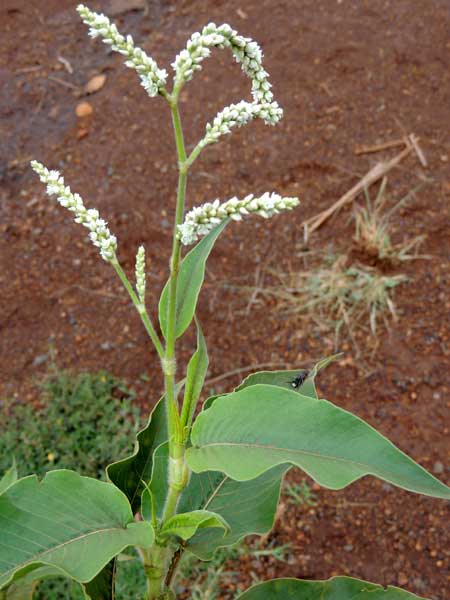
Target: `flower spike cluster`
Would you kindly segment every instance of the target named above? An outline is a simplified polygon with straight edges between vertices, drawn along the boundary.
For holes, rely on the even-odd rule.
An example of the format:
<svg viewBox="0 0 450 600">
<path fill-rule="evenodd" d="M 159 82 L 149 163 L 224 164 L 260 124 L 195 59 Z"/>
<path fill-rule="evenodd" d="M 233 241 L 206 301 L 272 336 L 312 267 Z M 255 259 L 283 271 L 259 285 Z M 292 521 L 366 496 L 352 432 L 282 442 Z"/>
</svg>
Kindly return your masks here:
<svg viewBox="0 0 450 600">
<path fill-rule="evenodd" d="M 178 237 L 183 245 L 187 245 L 192 244 L 200 237 L 210 232 L 216 225 L 229 218 L 236 221 L 242 220 L 243 216 L 251 214 L 255 214 L 268 218 L 282 211 L 291 210 L 299 205 L 299 199 L 295 197 L 282 197 L 276 193 L 265 192 L 261 197 L 254 197 L 253 193 L 240 200 L 234 197 L 222 204 L 218 199 L 211 203 L 206 203 L 189 211 L 186 215 L 183 224 L 178 226 Z"/>
<path fill-rule="evenodd" d="M 81 4 L 76 8 L 84 23 L 89 26 L 89 35 L 94 38 L 101 37 L 105 43 L 110 45 L 113 50 L 118 52 L 126 57 L 125 65 L 136 70 L 141 79 L 141 83 L 147 92 L 151 97 L 157 96 L 164 87 L 167 79 L 167 72 L 163 69 L 159 69 L 157 63 L 140 48 L 135 46 L 133 39 L 130 35 L 126 37 L 119 33 L 115 24 L 111 22 L 105 15 L 96 13 L 92 11 L 84 5 Z"/>
<path fill-rule="evenodd" d="M 99 217 L 99 212 L 95 209 L 86 209 L 80 195 L 76 193 L 72 193 L 70 187 L 65 185 L 64 179 L 57 170 L 50 171 L 38 161 L 32 161 L 31 165 L 33 169 L 38 175 L 41 181 L 47 185 L 46 191 L 48 195 L 56 195 L 60 205 L 75 213 L 75 222 L 80 223 L 89 229 L 89 236 L 93 244 L 100 249 L 100 254 L 105 261 L 111 261 L 115 259 L 117 247 L 117 239 L 109 230 L 105 221 Z"/>
<path fill-rule="evenodd" d="M 195 32 L 188 41 L 187 47 L 178 54 L 172 66 L 175 71 L 175 88 L 180 89 L 183 84 L 191 79 L 195 71 L 200 70 L 202 61 L 210 55 L 210 47 L 230 48 L 236 61 L 240 64 L 242 69 L 251 80 L 254 105 L 261 105 L 261 113 L 257 115 L 264 119 L 267 124 L 274 124 L 281 119 L 282 111 L 277 102 L 273 101 L 273 94 L 271 90 L 271 85 L 268 80 L 268 75 L 262 65 L 263 52 L 257 43 L 251 39 L 240 35 L 227 24 L 216 26 L 213 22 L 204 27 L 201 33 Z"/>
</svg>

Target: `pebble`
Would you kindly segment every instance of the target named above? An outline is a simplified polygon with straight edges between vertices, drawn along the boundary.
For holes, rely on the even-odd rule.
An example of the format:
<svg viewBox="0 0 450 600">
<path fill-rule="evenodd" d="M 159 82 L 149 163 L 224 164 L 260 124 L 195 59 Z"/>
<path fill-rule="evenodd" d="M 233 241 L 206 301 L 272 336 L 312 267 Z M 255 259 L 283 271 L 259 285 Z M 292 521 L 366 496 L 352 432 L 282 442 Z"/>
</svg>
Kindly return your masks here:
<svg viewBox="0 0 450 600">
<path fill-rule="evenodd" d="M 50 355 L 47 353 L 45 354 L 38 355 L 34 358 L 33 362 L 33 366 L 39 366 L 43 364 L 49 359 Z"/>
<path fill-rule="evenodd" d="M 404 586 L 408 583 L 408 579 L 404 572 L 400 572 L 397 579 L 398 583 L 400 586 Z"/>
<path fill-rule="evenodd" d="M 438 475 L 443 473 L 444 471 L 444 466 L 442 462 L 438 461 L 436 461 L 433 466 L 433 472 Z"/>
<path fill-rule="evenodd" d="M 96 92 L 100 90 L 104 85 L 106 81 L 106 75 L 100 74 L 91 78 L 87 83 L 84 88 L 84 92 L 87 94 L 91 94 Z"/>
<path fill-rule="evenodd" d="M 78 103 L 75 109 L 75 114 L 76 112 L 77 117 L 82 118 L 91 115 L 93 112 L 93 108 L 91 104 L 85 101 L 81 101 L 83 102 Z"/>
</svg>

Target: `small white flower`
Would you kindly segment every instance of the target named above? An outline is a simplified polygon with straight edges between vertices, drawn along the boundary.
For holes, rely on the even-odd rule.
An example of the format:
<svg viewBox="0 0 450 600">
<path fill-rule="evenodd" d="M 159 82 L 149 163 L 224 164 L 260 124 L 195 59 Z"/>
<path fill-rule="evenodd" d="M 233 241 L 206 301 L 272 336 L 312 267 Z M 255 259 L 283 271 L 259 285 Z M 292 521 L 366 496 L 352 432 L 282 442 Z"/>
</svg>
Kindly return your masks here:
<svg viewBox="0 0 450 600">
<path fill-rule="evenodd" d="M 125 38 L 118 30 L 115 24 L 111 23 L 105 15 L 96 13 L 92 11 L 81 3 L 77 8 L 77 10 L 84 23 L 89 26 L 89 35 L 93 38 L 101 37 L 106 44 L 110 45 L 113 50 L 118 52 L 126 57 L 125 65 L 136 70 L 141 79 L 141 83 L 149 95 L 154 98 L 164 88 L 167 78 L 167 72 L 163 69 L 159 69 L 158 64 L 140 48 L 135 46 L 133 38 L 129 35 Z"/>
<path fill-rule="evenodd" d="M 142 246 L 140 246 L 136 255 L 136 264 L 135 268 L 136 280 L 136 291 L 137 289 L 139 299 L 142 304 L 145 304 L 146 274 L 145 276 L 145 248 Z"/>
<path fill-rule="evenodd" d="M 221 205 L 218 199 L 211 203 L 206 203 L 201 206 L 194 208 L 186 214 L 183 224 L 178 226 L 178 237 L 185 246 L 193 243 L 200 237 L 210 232 L 214 226 L 228 218 L 237 221 L 242 220 L 242 216 L 253 213 L 268 218 L 284 210 L 291 210 L 299 205 L 299 199 L 294 197 L 282 197 L 276 193 L 265 192 L 262 196 L 256 198 L 251 194 L 240 200 L 235 196 Z"/>
<path fill-rule="evenodd" d="M 65 208 L 75 213 L 75 222 L 82 224 L 90 230 L 89 236 L 93 244 L 100 249 L 100 253 L 103 259 L 107 261 L 113 260 L 116 256 L 117 244 L 117 240 L 115 236 L 111 234 L 105 221 L 99 217 L 99 213 L 97 209 L 86 209 L 80 195 L 76 193 L 72 193 L 70 187 L 65 185 L 64 179 L 58 171 L 50 171 L 40 163 L 32 160 L 31 165 L 33 169 L 38 175 L 41 181 L 47 185 L 46 191 L 48 195 L 56 195 L 59 203 Z"/>
</svg>

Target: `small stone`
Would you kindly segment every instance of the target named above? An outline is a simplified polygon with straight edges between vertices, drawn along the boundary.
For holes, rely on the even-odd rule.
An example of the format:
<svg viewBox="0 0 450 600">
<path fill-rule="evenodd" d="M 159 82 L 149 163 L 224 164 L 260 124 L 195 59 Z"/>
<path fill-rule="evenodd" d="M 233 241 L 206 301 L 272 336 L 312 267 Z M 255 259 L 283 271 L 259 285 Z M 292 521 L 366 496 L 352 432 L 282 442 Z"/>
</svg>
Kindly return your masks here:
<svg viewBox="0 0 450 600">
<path fill-rule="evenodd" d="M 398 583 L 400 586 L 404 586 L 408 583 L 408 579 L 404 572 L 400 572 L 397 579 Z"/>
<path fill-rule="evenodd" d="M 80 129 L 79 131 L 78 129 L 76 136 L 78 140 L 84 139 L 89 133 L 89 130 L 87 129 Z"/>
<path fill-rule="evenodd" d="M 45 354 L 37 355 L 33 361 L 33 366 L 39 366 L 43 364 L 49 359 L 50 355 L 47 353 Z"/>
<path fill-rule="evenodd" d="M 78 103 L 75 110 L 77 117 L 81 118 L 86 117 L 92 114 L 93 112 L 93 108 L 91 104 L 85 101 L 81 101 L 83 102 Z"/>
<path fill-rule="evenodd" d="M 433 466 L 433 472 L 438 475 L 442 474 L 444 471 L 444 465 L 440 461 L 436 461 Z"/>
<path fill-rule="evenodd" d="M 346 544 L 344 547 L 344 551 L 347 552 L 352 552 L 353 550 L 353 545 L 351 544 Z"/>
<path fill-rule="evenodd" d="M 103 342 L 100 346 L 102 350 L 109 351 L 107 350 L 111 350 L 113 346 L 112 345 L 110 342 Z"/>
<path fill-rule="evenodd" d="M 87 94 L 92 94 L 102 89 L 106 81 L 106 74 L 100 74 L 91 78 L 87 83 L 84 88 L 84 92 Z"/>
</svg>

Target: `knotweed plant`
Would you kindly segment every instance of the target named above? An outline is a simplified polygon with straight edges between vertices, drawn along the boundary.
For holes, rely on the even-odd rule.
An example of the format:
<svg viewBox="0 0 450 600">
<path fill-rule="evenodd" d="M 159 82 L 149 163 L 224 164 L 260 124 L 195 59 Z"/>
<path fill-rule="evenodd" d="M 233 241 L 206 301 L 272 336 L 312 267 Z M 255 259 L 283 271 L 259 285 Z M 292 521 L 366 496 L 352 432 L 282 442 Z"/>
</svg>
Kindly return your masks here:
<svg viewBox="0 0 450 600">
<path fill-rule="evenodd" d="M 35 475 L 19 479 L 13 466 L 0 482 L 0 586 L 4 598 L 23 597 L 40 578 L 63 575 L 81 583 L 88 599 L 97 600 L 113 599 L 117 556 L 130 545 L 138 549 L 147 581 L 146 600 L 176 598 L 176 573 L 184 552 L 204 561 L 211 560 L 217 549 L 233 545 L 248 534 L 266 534 L 273 525 L 283 477 L 290 468 L 298 466 L 323 487 L 339 490 L 365 475 L 373 475 L 407 490 L 449 500 L 450 489 L 422 468 L 364 421 L 326 400 L 318 398 L 314 382 L 318 372 L 334 358 L 324 359 L 303 373 L 290 370 L 252 373 L 234 390 L 208 399 L 198 407 L 208 365 L 207 346 L 195 312 L 209 253 L 222 230 L 254 215 L 269 218 L 298 206 L 298 198 L 285 198 L 273 192 L 208 202 L 185 213 L 186 180 L 190 169 L 203 149 L 256 117 L 273 126 L 282 118 L 282 110 L 274 99 L 259 44 L 237 33 L 231 26 L 210 24 L 193 34 L 173 63 L 173 85 L 168 89 L 168 73 L 105 17 L 81 5 L 77 8 L 92 37 L 99 38 L 125 57 L 125 64 L 136 71 L 149 97 L 160 96 L 171 112 L 179 173 L 169 277 L 159 300 L 159 327 L 151 320 L 146 303 L 146 264 L 144 247 L 137 249 L 135 286 L 120 267 L 120 244 L 95 208 L 87 208 L 81 196 L 70 188 L 60 174 L 33 160 L 32 168 L 62 206 L 73 213 L 76 222 L 85 226 L 102 259 L 115 269 L 139 314 L 159 358 L 165 392 L 152 410 L 145 428 L 138 434 L 134 451 L 129 457 L 109 465 L 107 483 L 66 470 L 51 471 L 40 481 Z M 205 135 L 187 155 L 178 106 L 180 91 L 192 79 L 214 47 L 229 49 L 251 82 L 252 98 L 224 108 L 205 129 Z M 256 584 L 238 597 L 242 600 L 297 599 L 351 600 L 397 600 L 418 598 L 412 594 L 393 587 L 386 588 L 345 576 L 323 581 L 280 579 Z M 184 373 L 176 363 L 177 341 L 191 325 L 197 329 L 197 344 Z"/>
</svg>

